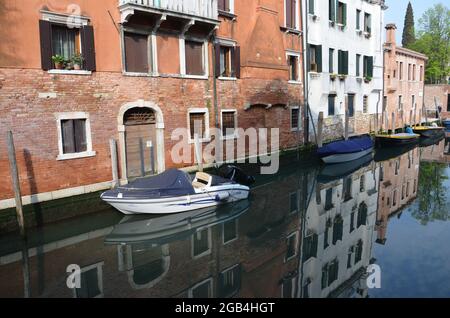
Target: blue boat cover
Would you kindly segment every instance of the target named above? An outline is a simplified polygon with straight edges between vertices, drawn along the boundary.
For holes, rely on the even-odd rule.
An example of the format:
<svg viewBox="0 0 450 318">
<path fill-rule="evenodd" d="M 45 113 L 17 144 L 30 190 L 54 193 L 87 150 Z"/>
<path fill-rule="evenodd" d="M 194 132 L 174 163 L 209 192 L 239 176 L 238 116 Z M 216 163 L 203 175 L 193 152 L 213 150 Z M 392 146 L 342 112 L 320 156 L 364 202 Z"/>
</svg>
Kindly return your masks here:
<svg viewBox="0 0 450 318">
<path fill-rule="evenodd" d="M 151 177 L 138 179 L 128 184 L 106 192 L 104 195 L 115 197 L 120 193 L 122 194 L 123 198 L 144 198 L 148 199 L 166 197 L 171 197 L 189 195 L 195 194 L 195 191 L 192 185 L 192 182 L 188 174 L 182 171 L 176 169 L 172 169 Z"/>
<path fill-rule="evenodd" d="M 338 141 L 327 144 L 317 150 L 317 154 L 322 158 L 332 155 L 353 153 L 363 151 L 373 147 L 374 145 L 372 139 L 368 136 L 362 136 L 364 137 L 359 137 L 347 140 Z"/>
</svg>

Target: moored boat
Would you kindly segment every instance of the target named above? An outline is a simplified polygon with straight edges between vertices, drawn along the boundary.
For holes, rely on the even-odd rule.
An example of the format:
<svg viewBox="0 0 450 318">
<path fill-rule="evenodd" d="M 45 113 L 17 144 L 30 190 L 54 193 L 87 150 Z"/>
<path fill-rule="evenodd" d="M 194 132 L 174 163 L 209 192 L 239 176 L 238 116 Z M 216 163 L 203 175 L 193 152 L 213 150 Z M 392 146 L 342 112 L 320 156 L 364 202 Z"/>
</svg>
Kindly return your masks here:
<svg viewBox="0 0 450 318">
<path fill-rule="evenodd" d="M 238 183 L 233 180 L 200 172 L 197 173 L 193 181 L 187 173 L 176 169 L 172 169 L 153 177 L 139 179 L 128 184 L 105 192 L 101 195 L 101 199 L 108 203 L 124 214 L 168 214 L 185 212 L 215 206 L 226 203 L 247 199 L 250 191 L 249 187 Z"/>
<path fill-rule="evenodd" d="M 450 131 L 450 119 L 445 119 L 447 120 L 443 120 L 443 124 L 446 130 L 446 131 Z"/>
<path fill-rule="evenodd" d="M 380 135 L 376 135 L 376 141 L 380 147 L 390 147 L 403 146 L 405 145 L 417 143 L 419 140 L 420 136 L 419 134 L 411 133 L 396 133 L 398 134 Z"/>
<path fill-rule="evenodd" d="M 317 177 L 317 181 L 322 184 L 325 184 L 333 181 L 338 180 L 350 175 L 356 171 L 360 169 L 369 165 L 373 160 L 373 153 L 370 153 L 354 161 L 331 165 L 325 165 L 321 170 Z"/>
<path fill-rule="evenodd" d="M 373 141 L 370 136 L 360 136 L 345 140 L 335 141 L 327 144 L 317 150 L 317 154 L 325 163 L 330 164 L 334 164 L 353 161 L 372 153 L 374 146 Z"/>
<path fill-rule="evenodd" d="M 414 126 L 413 128 L 413 132 L 420 135 L 425 138 L 432 138 L 436 137 L 440 135 L 444 132 L 444 127 L 434 126 Z"/>
</svg>

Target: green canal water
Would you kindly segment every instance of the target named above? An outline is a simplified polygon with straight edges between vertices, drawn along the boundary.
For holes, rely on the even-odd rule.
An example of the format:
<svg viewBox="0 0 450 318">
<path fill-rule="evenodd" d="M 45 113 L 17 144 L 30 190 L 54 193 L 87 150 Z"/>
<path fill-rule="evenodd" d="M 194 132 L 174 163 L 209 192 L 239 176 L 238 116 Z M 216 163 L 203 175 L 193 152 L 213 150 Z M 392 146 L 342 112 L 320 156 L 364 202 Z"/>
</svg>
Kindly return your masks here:
<svg viewBox="0 0 450 318">
<path fill-rule="evenodd" d="M 317 160 L 285 155 L 277 175 L 261 176 L 257 165 L 243 165 L 245 170 L 257 177 L 250 199 L 230 205 L 183 214 L 157 217 L 141 216 L 124 216 L 100 201 L 97 194 L 56 202 L 44 203 L 27 208 L 28 238 L 26 242 L 4 225 L 0 231 L 0 297 L 150 297 L 292 297 L 296 298 L 353 297 L 450 297 L 450 139 L 444 139 L 431 146 L 426 144 L 412 149 L 394 149 L 378 151 L 375 156 L 331 169 L 320 165 Z M 71 275 L 70 266 L 80 269 L 81 275 Z"/>
</svg>

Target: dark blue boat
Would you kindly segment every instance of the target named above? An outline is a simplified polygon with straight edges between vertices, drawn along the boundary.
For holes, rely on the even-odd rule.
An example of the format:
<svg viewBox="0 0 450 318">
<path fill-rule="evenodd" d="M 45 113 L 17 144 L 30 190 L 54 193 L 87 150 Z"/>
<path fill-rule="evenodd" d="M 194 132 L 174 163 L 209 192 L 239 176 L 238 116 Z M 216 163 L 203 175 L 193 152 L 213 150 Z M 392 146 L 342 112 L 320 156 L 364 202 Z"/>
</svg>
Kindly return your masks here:
<svg viewBox="0 0 450 318">
<path fill-rule="evenodd" d="M 335 141 L 325 145 L 317 150 L 318 156 L 326 163 L 339 163 L 352 161 L 360 158 L 372 152 L 374 147 L 374 143 L 371 137 L 366 135 L 366 136 L 355 137 L 348 140 Z"/>
</svg>

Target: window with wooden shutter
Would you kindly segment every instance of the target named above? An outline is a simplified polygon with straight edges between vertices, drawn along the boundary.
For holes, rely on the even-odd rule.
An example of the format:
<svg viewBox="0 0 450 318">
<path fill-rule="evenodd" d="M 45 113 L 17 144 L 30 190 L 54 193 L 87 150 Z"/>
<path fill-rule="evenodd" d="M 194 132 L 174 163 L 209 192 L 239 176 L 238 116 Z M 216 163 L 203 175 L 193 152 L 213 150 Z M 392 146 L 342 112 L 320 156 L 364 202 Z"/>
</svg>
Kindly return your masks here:
<svg viewBox="0 0 450 318">
<path fill-rule="evenodd" d="M 230 0 L 218 0 L 218 9 L 221 11 L 226 12 L 230 12 Z"/>
<path fill-rule="evenodd" d="M 62 143 L 63 145 L 63 154 L 78 153 L 87 151 L 86 128 L 86 119 L 70 119 L 68 120 L 61 120 Z"/>
<path fill-rule="evenodd" d="M 96 60 L 94 34 L 93 27 L 89 25 L 81 27 L 81 37 L 82 51 L 82 55 L 84 59 L 83 64 L 84 62 L 83 69 L 90 71 L 96 71 Z"/>
<path fill-rule="evenodd" d="M 364 77 L 372 78 L 373 76 L 373 57 L 368 56 L 364 56 L 364 68 L 363 73 L 364 71 Z"/>
<path fill-rule="evenodd" d="M 190 132 L 191 138 L 191 139 L 195 139 L 194 138 L 197 133 L 199 139 L 201 139 L 205 138 L 206 134 L 205 117 L 205 113 L 201 112 L 197 112 L 193 113 L 189 113 Z"/>
<path fill-rule="evenodd" d="M 236 125 L 236 111 L 223 111 L 222 114 L 222 136 L 226 137 L 233 136 L 235 135 Z"/>
<path fill-rule="evenodd" d="M 360 30 L 361 28 L 361 10 L 357 9 L 356 12 L 356 30 Z"/>
<path fill-rule="evenodd" d="M 148 50 L 149 46 L 148 41 L 148 35 L 137 34 L 128 32 L 125 32 L 124 35 L 125 57 L 125 71 L 135 73 L 149 73 L 150 70 L 149 65 L 149 57 Z"/>
<path fill-rule="evenodd" d="M 296 29 L 297 27 L 296 2 L 299 0 L 285 0 L 285 11 L 286 27 L 292 29 Z"/>
<path fill-rule="evenodd" d="M 300 112 L 299 108 L 291 108 L 291 129 L 294 130 L 298 130 L 300 127 Z"/>
<path fill-rule="evenodd" d="M 337 23 L 345 26 L 346 24 L 346 18 L 347 14 L 346 9 L 346 4 L 338 1 L 337 6 Z"/>
<path fill-rule="evenodd" d="M 315 13 L 315 0 L 307 0 L 309 1 L 308 12 L 310 14 L 314 15 Z"/>
<path fill-rule="evenodd" d="M 360 54 L 356 54 L 356 75 L 358 78 L 361 74 L 360 69 L 361 60 L 361 56 Z"/>
<path fill-rule="evenodd" d="M 329 20 L 335 22 L 336 22 L 336 1 L 334 0 L 329 0 Z"/>
<path fill-rule="evenodd" d="M 216 77 L 222 77 L 233 78 L 238 76 L 237 68 L 240 67 L 240 60 L 239 63 L 235 60 L 240 58 L 239 54 L 240 54 L 238 47 L 232 47 L 234 46 L 215 44 L 216 56 Z"/>
<path fill-rule="evenodd" d="M 231 268 L 226 270 L 220 274 L 219 279 L 219 297 L 224 298 L 230 297 L 234 296 L 241 286 L 241 265 L 236 265 Z"/>
<path fill-rule="evenodd" d="M 353 117 L 354 115 L 354 105 L 355 95 L 351 94 L 348 94 L 347 97 L 347 104 L 349 117 Z"/>
<path fill-rule="evenodd" d="M 186 75 L 204 75 L 205 71 L 203 65 L 203 48 L 204 42 L 191 41 L 185 40 L 185 55 Z"/>
<path fill-rule="evenodd" d="M 330 48 L 329 51 L 329 72 L 330 74 L 334 73 L 334 49 Z"/>
<path fill-rule="evenodd" d="M 339 74 L 348 75 L 348 51 L 343 51 L 339 50 L 338 55 L 338 72 Z"/>
<path fill-rule="evenodd" d="M 369 13 L 365 13 L 364 16 L 364 31 L 369 34 L 371 34 L 371 15 Z"/>
<path fill-rule="evenodd" d="M 41 65 L 43 70 L 49 70 L 53 68 L 52 55 L 53 55 L 52 48 L 52 40 L 51 23 L 48 21 L 40 20 L 39 23 L 40 35 L 41 57 Z"/>
<path fill-rule="evenodd" d="M 318 72 L 322 72 L 322 46 L 316 45 L 309 45 L 308 55 L 309 59 L 309 61 L 308 65 L 309 71 Z"/>
<path fill-rule="evenodd" d="M 292 81 L 299 81 L 299 57 L 295 55 L 288 55 L 288 59 L 289 75 L 289 80 Z"/>
<path fill-rule="evenodd" d="M 328 98 L 328 116 L 334 116 L 335 114 L 335 101 L 336 95 L 329 95 Z"/>
</svg>

